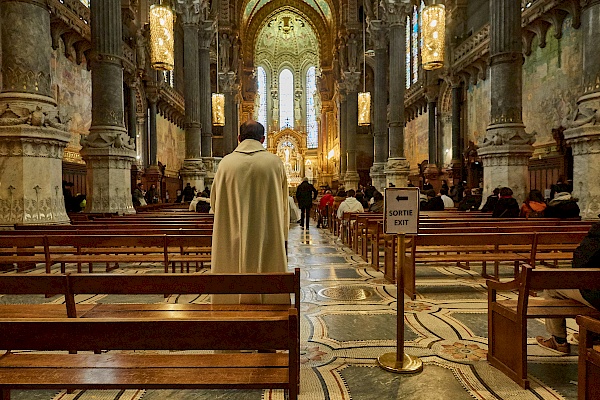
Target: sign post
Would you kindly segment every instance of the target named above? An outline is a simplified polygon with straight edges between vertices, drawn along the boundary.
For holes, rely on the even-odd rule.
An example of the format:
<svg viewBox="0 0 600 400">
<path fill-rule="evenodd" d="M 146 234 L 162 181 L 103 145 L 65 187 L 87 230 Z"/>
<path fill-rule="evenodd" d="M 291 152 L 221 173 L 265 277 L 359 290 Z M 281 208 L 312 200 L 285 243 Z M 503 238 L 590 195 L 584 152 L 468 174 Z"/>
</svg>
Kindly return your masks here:
<svg viewBox="0 0 600 400">
<path fill-rule="evenodd" d="M 386 353 L 377 358 L 381 368 L 391 372 L 408 374 L 422 371 L 423 367 L 422 360 L 415 356 L 407 355 L 404 351 L 404 282 L 403 273 L 406 253 L 405 234 L 418 234 L 419 188 L 385 188 L 384 215 L 384 231 L 388 234 L 398 234 L 398 257 L 396 277 L 397 283 L 397 349 L 395 353 Z"/>
</svg>

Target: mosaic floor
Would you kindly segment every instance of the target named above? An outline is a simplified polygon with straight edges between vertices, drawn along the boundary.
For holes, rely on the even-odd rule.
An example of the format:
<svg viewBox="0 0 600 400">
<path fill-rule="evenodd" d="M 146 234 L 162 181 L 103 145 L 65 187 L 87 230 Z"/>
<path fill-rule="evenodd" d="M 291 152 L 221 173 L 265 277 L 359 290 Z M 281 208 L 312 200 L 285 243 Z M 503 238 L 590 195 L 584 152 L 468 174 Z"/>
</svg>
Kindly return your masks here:
<svg viewBox="0 0 600 400">
<path fill-rule="evenodd" d="M 424 372 L 412 375 L 399 375 L 387 372 L 375 365 L 378 355 L 396 351 L 396 287 L 385 282 L 382 274 L 373 270 L 327 231 L 315 228 L 305 231 L 294 225 L 290 233 L 289 246 L 289 269 L 300 268 L 302 273 L 301 374 L 301 400 L 473 399 L 575 399 L 577 395 L 577 346 L 572 346 L 572 355 L 559 357 L 535 345 L 534 336 L 545 333 L 543 321 L 531 320 L 529 327 L 528 365 L 532 389 L 524 390 L 487 363 L 487 306 L 485 284 L 476 269 L 468 271 L 448 266 L 421 268 L 417 274 L 418 298 L 414 301 L 405 300 L 405 352 L 418 356 L 424 361 Z M 192 400 L 285 400 L 283 391 L 155 391 L 128 391 L 90 391 L 73 393 L 46 391 L 12 391 L 14 400 L 46 399 L 59 400 L 117 399 L 122 400 L 159 400 L 163 399 Z M 133 302 L 126 296 L 90 296 L 76 299 L 80 302 Z M 166 301 L 177 302 L 204 302 L 205 298 L 173 296 Z M 152 296 L 136 296 L 134 301 L 159 302 L 165 299 Z M 160 272 L 160 269 L 140 268 L 137 273 Z M 62 300 L 29 297 L 30 302 Z M 0 302 L 15 301 L 6 297 L 0 298 Z M 506 267 L 507 275 L 512 267 Z"/>
</svg>

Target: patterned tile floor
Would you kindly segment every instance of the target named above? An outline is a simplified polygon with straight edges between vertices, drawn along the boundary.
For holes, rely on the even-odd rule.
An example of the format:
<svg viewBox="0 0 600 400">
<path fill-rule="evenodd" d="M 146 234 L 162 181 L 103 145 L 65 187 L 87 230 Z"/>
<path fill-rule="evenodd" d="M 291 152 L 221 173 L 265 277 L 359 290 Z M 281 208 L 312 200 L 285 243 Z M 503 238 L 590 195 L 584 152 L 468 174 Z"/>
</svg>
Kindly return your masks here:
<svg viewBox="0 0 600 400">
<path fill-rule="evenodd" d="M 577 394 L 577 346 L 572 346 L 571 356 L 558 357 L 536 346 L 534 336 L 545 333 L 543 321 L 533 320 L 529 324 L 528 363 L 532 389 L 524 390 L 487 363 L 487 308 L 485 283 L 476 269 L 466 271 L 449 265 L 419 269 L 417 274 L 418 298 L 412 302 L 405 298 L 405 352 L 422 358 L 425 366 L 423 372 L 412 375 L 399 375 L 387 372 L 376 365 L 377 356 L 396 350 L 396 288 L 385 281 L 381 273 L 373 270 L 327 231 L 313 227 L 306 232 L 293 224 L 289 240 L 289 269 L 300 268 L 302 276 L 301 371 L 301 400 L 472 399 L 575 399 Z M 222 400 L 284 400 L 283 391 L 153 391 L 89 391 L 71 393 L 48 391 L 13 391 L 13 400 L 47 399 L 60 400 L 118 399 L 123 400 L 158 400 L 162 399 L 193 400 L 217 399 Z M 86 302 L 122 302 L 133 301 L 125 296 L 89 297 L 76 300 Z M 179 296 L 166 301 L 189 302 L 207 301 L 203 298 L 185 298 Z M 152 302 L 164 300 L 150 296 L 143 300 L 138 296 L 134 300 Z M 151 268 L 139 268 L 136 273 L 160 272 Z M 29 298 L 30 302 L 47 301 L 39 298 Z M 15 300 L 4 297 L 0 302 Z"/>
</svg>

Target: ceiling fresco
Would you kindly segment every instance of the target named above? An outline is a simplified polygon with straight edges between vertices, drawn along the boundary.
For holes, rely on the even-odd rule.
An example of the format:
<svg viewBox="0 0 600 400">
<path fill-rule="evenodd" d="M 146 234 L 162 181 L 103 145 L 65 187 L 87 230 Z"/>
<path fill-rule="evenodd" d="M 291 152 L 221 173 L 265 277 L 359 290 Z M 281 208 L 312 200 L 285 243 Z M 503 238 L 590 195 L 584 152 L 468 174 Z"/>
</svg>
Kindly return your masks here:
<svg viewBox="0 0 600 400">
<path fill-rule="evenodd" d="M 324 20 L 331 24 L 332 20 L 332 13 L 330 5 L 324 0 L 302 0 L 307 4 L 318 12 Z M 244 10 L 243 19 L 243 24 L 250 20 L 253 15 L 264 6 L 272 0 L 249 0 Z"/>
</svg>

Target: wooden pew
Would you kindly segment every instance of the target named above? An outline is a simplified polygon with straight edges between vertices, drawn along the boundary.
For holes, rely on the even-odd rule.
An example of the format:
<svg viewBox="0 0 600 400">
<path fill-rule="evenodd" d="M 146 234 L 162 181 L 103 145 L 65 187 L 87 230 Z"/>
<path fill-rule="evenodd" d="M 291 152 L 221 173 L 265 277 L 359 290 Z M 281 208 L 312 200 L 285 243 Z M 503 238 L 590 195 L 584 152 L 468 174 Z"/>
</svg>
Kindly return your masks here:
<svg viewBox="0 0 600 400">
<path fill-rule="evenodd" d="M 39 263 L 45 263 L 47 266 L 49 262 L 49 255 L 47 251 L 47 247 L 46 238 L 42 235 L 15 235 L 13 231 L 12 235 L 0 236 L 0 266 L 4 269 L 13 269 L 15 265 L 20 270 L 32 267 Z"/>
<path fill-rule="evenodd" d="M 165 354 L 129 353 L 81 354 L 7 353 L 0 357 L 0 393 L 3 400 L 9 400 L 11 389 L 39 390 L 48 389 L 85 390 L 90 389 L 251 389 L 274 388 L 289 390 L 289 399 L 296 400 L 298 393 L 298 317 L 296 309 L 290 308 L 286 317 L 266 317 L 228 312 L 196 319 L 145 319 L 109 320 L 97 319 L 0 320 L 0 348 L 8 350 L 77 351 L 102 349 L 109 350 L 169 350 L 173 351 L 204 350 L 283 350 L 288 353 L 183 354 L 170 352 Z"/>
<path fill-rule="evenodd" d="M 555 299 L 549 300 L 529 298 L 530 291 L 540 291 L 546 289 L 590 289 L 600 287 L 600 269 L 534 269 L 528 265 L 524 265 L 519 275 L 515 280 L 508 282 L 487 281 L 488 293 L 488 361 L 524 388 L 529 388 L 529 381 L 527 377 L 527 319 L 553 317 L 557 318 L 574 317 L 578 315 L 584 315 L 600 317 L 599 311 L 569 299 L 563 300 Z M 518 291 L 518 300 L 497 300 L 498 291 Z"/>
<path fill-rule="evenodd" d="M 577 322 L 579 325 L 579 349 L 578 372 L 578 400 L 600 400 L 600 394 L 598 390 L 600 386 L 600 352 L 597 347 L 593 345 L 595 339 L 600 333 L 600 321 L 586 316 L 577 316 Z"/>
</svg>

